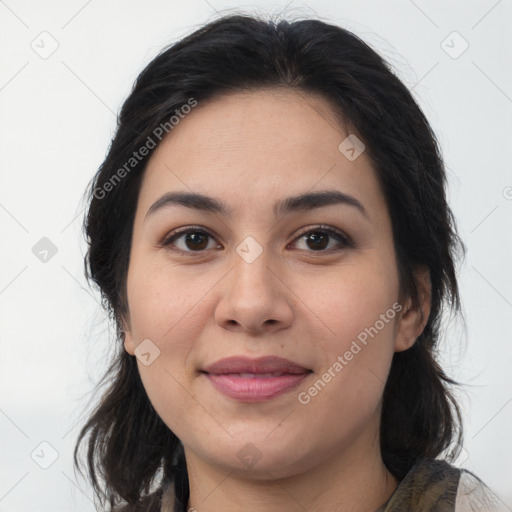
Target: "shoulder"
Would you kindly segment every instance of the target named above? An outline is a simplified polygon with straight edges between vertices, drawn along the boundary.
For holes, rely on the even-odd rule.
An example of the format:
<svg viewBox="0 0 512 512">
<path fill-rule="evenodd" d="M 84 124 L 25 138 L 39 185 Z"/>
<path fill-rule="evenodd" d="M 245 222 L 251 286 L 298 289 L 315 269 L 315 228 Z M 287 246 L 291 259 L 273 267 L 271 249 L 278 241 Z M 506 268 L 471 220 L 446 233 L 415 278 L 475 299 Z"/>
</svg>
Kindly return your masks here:
<svg viewBox="0 0 512 512">
<path fill-rule="evenodd" d="M 486 484 L 470 471 L 465 469 L 461 469 L 459 483 L 457 491 L 455 507 L 454 512 L 504 512 L 509 509 L 505 505 L 491 490 Z"/>
<path fill-rule="evenodd" d="M 384 508 L 384 512 L 392 512 L 406 510 L 419 510 L 427 512 L 501 512 L 506 509 L 499 508 L 499 501 L 492 492 L 476 475 L 465 469 L 458 468 L 443 460 L 437 459 L 423 458 L 416 462 L 399 485 Z"/>
</svg>

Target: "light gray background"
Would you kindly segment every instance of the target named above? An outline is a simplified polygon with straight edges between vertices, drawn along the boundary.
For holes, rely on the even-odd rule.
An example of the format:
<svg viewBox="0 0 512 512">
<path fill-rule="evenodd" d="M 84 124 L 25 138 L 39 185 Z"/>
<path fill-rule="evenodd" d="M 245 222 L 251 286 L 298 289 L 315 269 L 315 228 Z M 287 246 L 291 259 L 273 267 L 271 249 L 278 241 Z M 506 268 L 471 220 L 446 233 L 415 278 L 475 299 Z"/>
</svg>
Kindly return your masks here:
<svg viewBox="0 0 512 512">
<path fill-rule="evenodd" d="M 281 11 L 286 3 L 262 2 L 241 5 L 214 0 L 166 1 L 76 0 L 65 2 L 0 0 L 0 166 L 1 170 L 0 207 L 1 242 L 0 261 L 0 511 L 93 511 L 91 488 L 73 474 L 71 454 L 91 389 L 104 370 L 108 358 L 109 328 L 98 305 L 98 295 L 87 288 L 83 275 L 84 244 L 81 233 L 83 191 L 103 159 L 115 126 L 115 116 L 140 70 L 164 47 L 221 13 L 236 8 L 271 14 Z M 352 30 L 390 60 L 399 76 L 413 91 L 438 136 L 450 176 L 450 200 L 469 254 L 459 274 L 468 330 L 452 321 L 440 354 L 449 375 L 467 384 L 459 393 L 465 421 L 465 451 L 458 463 L 487 481 L 512 511 L 512 380 L 511 373 L 512 243 L 511 230 L 512 196 L 512 67 L 510 63 L 512 0 L 460 1 L 394 1 L 331 1 L 289 2 L 287 12 L 296 16 L 317 16 Z M 42 237 L 48 237 L 59 251 L 45 263 L 39 260 L 31 250 Z M 39 466 L 51 463 L 54 449 L 59 457 L 46 470 Z"/>
</svg>

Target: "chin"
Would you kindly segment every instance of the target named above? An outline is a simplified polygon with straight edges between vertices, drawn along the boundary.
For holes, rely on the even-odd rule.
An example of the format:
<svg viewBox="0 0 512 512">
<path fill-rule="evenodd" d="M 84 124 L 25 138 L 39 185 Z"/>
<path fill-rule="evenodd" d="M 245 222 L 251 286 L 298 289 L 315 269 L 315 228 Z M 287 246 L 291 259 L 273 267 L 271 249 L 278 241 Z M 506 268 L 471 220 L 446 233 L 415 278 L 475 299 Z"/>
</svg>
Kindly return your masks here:
<svg viewBox="0 0 512 512">
<path fill-rule="evenodd" d="M 255 436 L 247 432 L 246 435 L 227 439 L 216 443 L 217 450 L 211 452 L 212 444 L 200 448 L 195 454 L 210 464 L 221 468 L 227 472 L 262 480 L 266 480 L 270 478 L 280 478 L 292 476 L 305 470 L 312 459 L 308 454 L 299 436 L 294 442 L 292 438 L 288 437 L 288 442 L 284 443 L 277 439 L 270 442 L 268 438 L 268 430 Z"/>
</svg>

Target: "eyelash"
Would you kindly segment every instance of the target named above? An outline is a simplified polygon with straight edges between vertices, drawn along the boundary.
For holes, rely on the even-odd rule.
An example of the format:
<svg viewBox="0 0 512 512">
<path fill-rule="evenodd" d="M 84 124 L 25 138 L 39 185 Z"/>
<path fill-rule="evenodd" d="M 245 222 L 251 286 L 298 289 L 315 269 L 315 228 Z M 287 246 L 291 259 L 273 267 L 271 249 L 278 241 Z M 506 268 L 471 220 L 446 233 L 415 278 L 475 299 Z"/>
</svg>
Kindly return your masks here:
<svg viewBox="0 0 512 512">
<path fill-rule="evenodd" d="M 354 247 L 352 240 L 344 233 L 324 225 L 320 225 L 313 228 L 310 228 L 297 236 L 294 242 L 306 235 L 314 233 L 322 233 L 338 239 L 341 243 L 343 247 L 338 249 L 324 249 L 316 251 L 312 250 L 307 250 L 305 251 L 315 254 L 328 254 L 340 251 L 346 248 L 350 248 Z M 212 238 L 215 237 L 204 228 L 199 226 L 191 226 L 173 232 L 162 241 L 160 245 L 165 248 L 169 248 L 173 242 L 182 236 L 189 233 L 200 233 L 205 234 Z M 185 251 L 181 249 L 173 248 L 172 250 L 182 254 L 190 255 L 195 253 L 199 254 L 207 251 L 206 249 L 195 251 L 189 250 Z"/>
</svg>

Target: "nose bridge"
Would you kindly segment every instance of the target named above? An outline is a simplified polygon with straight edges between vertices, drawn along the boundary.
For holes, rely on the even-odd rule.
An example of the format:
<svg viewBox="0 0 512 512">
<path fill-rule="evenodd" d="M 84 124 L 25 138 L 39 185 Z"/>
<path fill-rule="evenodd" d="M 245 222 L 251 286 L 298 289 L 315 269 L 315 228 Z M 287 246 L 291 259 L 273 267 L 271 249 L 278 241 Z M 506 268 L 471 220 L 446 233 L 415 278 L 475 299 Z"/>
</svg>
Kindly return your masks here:
<svg viewBox="0 0 512 512">
<path fill-rule="evenodd" d="M 282 327 L 289 324 L 293 315 L 287 296 L 285 287 L 276 276 L 277 272 L 273 267 L 273 260 L 270 249 L 262 245 L 252 236 L 246 236 L 235 248 L 232 271 L 217 305 L 216 313 L 217 323 L 230 328 L 235 324 L 247 331 L 257 332 L 270 324 L 273 329 Z"/>
<path fill-rule="evenodd" d="M 251 292 L 251 288 L 257 289 L 260 293 L 267 292 L 269 287 L 272 287 L 272 279 L 273 273 L 270 267 L 270 250 L 267 246 L 265 247 L 257 241 L 255 237 L 248 235 L 240 242 L 236 248 L 236 254 L 234 260 L 234 285 L 240 285 L 245 291 Z M 244 288 L 248 287 L 248 290 Z"/>
</svg>

